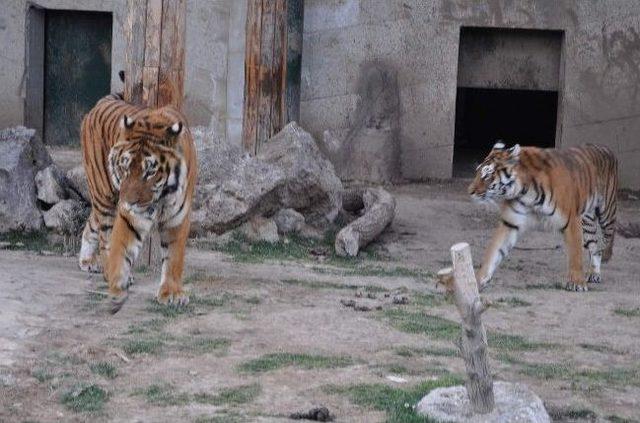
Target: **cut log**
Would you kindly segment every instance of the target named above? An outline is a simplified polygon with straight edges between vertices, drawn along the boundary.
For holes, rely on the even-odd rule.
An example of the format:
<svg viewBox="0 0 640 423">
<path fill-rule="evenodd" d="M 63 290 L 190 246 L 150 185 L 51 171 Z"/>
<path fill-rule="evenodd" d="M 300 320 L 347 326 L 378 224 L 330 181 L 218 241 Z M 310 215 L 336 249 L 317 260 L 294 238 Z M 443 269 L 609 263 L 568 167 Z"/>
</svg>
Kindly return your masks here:
<svg viewBox="0 0 640 423">
<path fill-rule="evenodd" d="M 395 200 L 388 192 L 381 188 L 362 189 L 362 201 L 365 211 L 363 215 L 342 229 L 336 237 L 335 244 L 335 251 L 340 256 L 347 256 L 356 257 L 360 249 L 367 245 L 379 236 L 382 232 L 392 221 L 395 215 Z M 347 204 L 352 205 L 357 203 L 356 199 L 350 198 Z M 349 197 L 353 194 L 348 194 L 342 197 Z"/>
<path fill-rule="evenodd" d="M 473 267 L 470 249 L 468 243 L 460 243 L 451 247 L 451 251 L 453 266 L 453 289 L 454 301 L 462 319 L 462 335 L 457 344 L 465 363 L 468 378 L 466 384 L 468 396 L 475 413 L 482 414 L 490 413 L 494 408 L 495 404 L 493 388 L 493 382 L 487 359 L 487 346 L 486 333 L 481 320 L 481 315 L 489 305 L 480 299 L 478 287 Z"/>
</svg>

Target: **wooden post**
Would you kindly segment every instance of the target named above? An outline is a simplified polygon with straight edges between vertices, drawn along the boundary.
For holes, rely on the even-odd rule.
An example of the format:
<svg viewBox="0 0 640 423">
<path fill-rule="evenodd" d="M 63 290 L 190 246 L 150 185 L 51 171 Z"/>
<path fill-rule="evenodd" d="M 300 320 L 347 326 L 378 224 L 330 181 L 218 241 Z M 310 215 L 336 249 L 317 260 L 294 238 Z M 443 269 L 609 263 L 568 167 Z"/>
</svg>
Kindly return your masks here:
<svg viewBox="0 0 640 423">
<path fill-rule="evenodd" d="M 127 45 L 125 56 L 126 65 L 124 94 L 126 101 L 151 107 L 160 107 L 170 103 L 181 110 L 184 96 L 184 81 L 186 0 L 128 0 L 128 12 L 125 30 Z M 138 265 L 157 266 L 160 262 L 159 233 L 153 229 L 138 258 Z"/>
<path fill-rule="evenodd" d="M 453 265 L 452 276 L 450 268 L 444 269 L 438 273 L 438 278 L 446 284 L 453 284 L 454 301 L 462 319 L 462 335 L 457 344 L 464 360 L 468 378 L 466 385 L 467 392 L 474 411 L 479 414 L 491 413 L 495 405 L 493 389 L 493 382 L 487 359 L 487 342 L 485 329 L 481 321 L 481 314 L 488 308 L 489 304 L 481 301 L 473 267 L 470 249 L 468 243 L 459 243 L 451 247 L 451 253 Z"/>
<path fill-rule="evenodd" d="M 243 145 L 246 151 L 256 154 L 261 144 L 278 132 L 290 121 L 298 118 L 299 98 L 303 0 L 247 0 L 248 4 L 246 25 L 245 82 L 243 120 Z"/>
</svg>

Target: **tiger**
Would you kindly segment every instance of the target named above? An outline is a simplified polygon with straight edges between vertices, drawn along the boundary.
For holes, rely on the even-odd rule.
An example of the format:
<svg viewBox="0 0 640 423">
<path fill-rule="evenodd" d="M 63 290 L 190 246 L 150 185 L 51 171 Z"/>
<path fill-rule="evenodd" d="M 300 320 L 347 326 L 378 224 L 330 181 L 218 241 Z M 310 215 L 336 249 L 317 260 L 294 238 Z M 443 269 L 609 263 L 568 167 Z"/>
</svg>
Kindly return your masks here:
<svg viewBox="0 0 640 423">
<path fill-rule="evenodd" d="M 127 299 L 129 286 L 132 282 L 131 270 L 146 237 L 154 224 L 158 226 L 162 259 L 161 278 L 156 297 L 161 304 L 185 306 L 190 300 L 182 285 L 185 249 L 189 232 L 191 207 L 197 175 L 197 161 L 195 145 L 186 120 L 182 113 L 170 105 L 158 108 L 149 108 L 124 102 L 122 94 L 111 94 L 101 99 L 84 117 L 81 126 L 81 142 L 83 163 L 87 178 L 91 202 L 91 212 L 83 230 L 79 260 L 80 269 L 89 272 L 102 272 L 107 282 L 111 301 L 111 312 L 116 313 Z"/>
<path fill-rule="evenodd" d="M 601 283 L 601 263 L 608 261 L 612 257 L 617 208 L 616 197 L 618 186 L 618 164 L 615 155 L 606 147 L 588 144 L 563 150 L 550 148 L 522 147 L 518 144 L 508 149 L 503 142 L 497 142 L 481 164 L 477 167 L 475 176 L 468 188 L 468 193 L 474 201 L 498 203 L 500 210 L 500 223 L 483 258 L 482 265 L 476 275 L 479 286 L 483 289 L 490 282 L 497 267 L 514 246 L 520 234 L 533 221 L 542 221 L 563 234 L 568 261 L 568 276 L 565 288 L 572 291 L 584 292 L 588 290 L 587 283 Z M 590 257 L 590 269 L 586 278 L 583 272 L 582 247 L 588 250 Z"/>
</svg>

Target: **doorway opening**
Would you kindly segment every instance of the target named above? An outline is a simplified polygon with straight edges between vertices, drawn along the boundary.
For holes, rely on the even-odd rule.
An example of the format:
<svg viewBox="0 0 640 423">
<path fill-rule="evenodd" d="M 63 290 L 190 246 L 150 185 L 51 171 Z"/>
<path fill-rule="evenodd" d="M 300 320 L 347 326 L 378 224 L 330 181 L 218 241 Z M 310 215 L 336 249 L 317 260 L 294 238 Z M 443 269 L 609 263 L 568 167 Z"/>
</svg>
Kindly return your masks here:
<svg viewBox="0 0 640 423">
<path fill-rule="evenodd" d="M 25 113 L 25 123 L 39 132 L 46 145 L 70 146 L 79 147 L 79 132 L 82 118 L 95 104 L 101 98 L 110 92 L 111 78 L 112 27 L 113 23 L 112 13 L 74 10 L 56 10 L 30 7 L 27 13 L 27 71 Z"/>
<path fill-rule="evenodd" d="M 456 122 L 454 140 L 454 177 L 472 177 L 476 167 L 487 155 L 497 140 L 501 140 L 508 146 L 518 143 L 522 145 L 531 145 L 549 149 L 555 145 L 558 93 L 554 91 L 517 90 L 472 88 L 459 88 L 457 92 L 456 107 Z"/>
<path fill-rule="evenodd" d="M 460 35 L 460 42 L 454 142 L 453 177 L 470 177 L 496 142 L 500 139 L 508 146 L 518 143 L 545 148 L 554 147 L 559 130 L 558 121 L 560 97 L 561 51 L 563 33 L 559 31 L 462 27 Z"/>
</svg>

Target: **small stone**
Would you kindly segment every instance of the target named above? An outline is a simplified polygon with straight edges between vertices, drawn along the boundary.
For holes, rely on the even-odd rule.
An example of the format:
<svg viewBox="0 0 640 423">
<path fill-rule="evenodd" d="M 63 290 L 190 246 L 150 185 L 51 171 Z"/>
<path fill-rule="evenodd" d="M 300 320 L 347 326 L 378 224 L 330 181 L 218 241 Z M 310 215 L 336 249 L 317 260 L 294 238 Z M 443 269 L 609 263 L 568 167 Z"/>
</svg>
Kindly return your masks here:
<svg viewBox="0 0 640 423">
<path fill-rule="evenodd" d="M 277 243 L 279 240 L 278 229 L 273 219 L 269 219 L 260 216 L 256 216 L 252 218 L 242 226 L 242 230 L 247 239 L 251 242 L 260 242 Z"/>
<path fill-rule="evenodd" d="M 54 163 L 44 169 L 36 173 L 35 177 L 35 181 L 37 193 L 37 199 L 48 205 L 53 205 L 69 197 L 65 188 L 66 184 L 66 178 Z"/>
<path fill-rule="evenodd" d="M 305 224 L 305 220 L 304 216 L 300 213 L 293 209 L 282 209 L 277 212 L 274 216 L 274 220 L 277 226 L 279 233 L 283 235 L 289 234 L 296 233 L 300 232 L 303 228 Z"/>
</svg>

